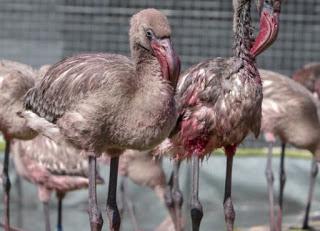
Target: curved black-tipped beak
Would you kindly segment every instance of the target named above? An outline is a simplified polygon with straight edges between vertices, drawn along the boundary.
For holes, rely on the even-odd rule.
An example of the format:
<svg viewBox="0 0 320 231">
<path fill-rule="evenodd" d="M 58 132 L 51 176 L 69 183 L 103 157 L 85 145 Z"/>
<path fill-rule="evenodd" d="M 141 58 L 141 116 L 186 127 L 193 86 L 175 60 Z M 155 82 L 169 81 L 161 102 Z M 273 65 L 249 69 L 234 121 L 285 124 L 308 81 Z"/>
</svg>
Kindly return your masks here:
<svg viewBox="0 0 320 231">
<path fill-rule="evenodd" d="M 151 42 L 151 46 L 160 64 L 162 73 L 164 77 L 171 81 L 174 86 L 176 86 L 177 81 L 180 74 L 180 67 L 181 65 L 179 57 L 176 53 L 172 45 L 170 38 L 164 38 L 160 39 L 153 39 Z"/>
<path fill-rule="evenodd" d="M 258 11 L 260 7 L 260 28 L 258 36 L 257 36 L 253 45 L 251 49 L 251 54 L 255 57 L 261 53 L 270 46 L 274 42 L 277 37 L 279 29 L 279 20 L 280 12 L 281 0 L 259 0 L 260 6 L 258 3 Z"/>
</svg>

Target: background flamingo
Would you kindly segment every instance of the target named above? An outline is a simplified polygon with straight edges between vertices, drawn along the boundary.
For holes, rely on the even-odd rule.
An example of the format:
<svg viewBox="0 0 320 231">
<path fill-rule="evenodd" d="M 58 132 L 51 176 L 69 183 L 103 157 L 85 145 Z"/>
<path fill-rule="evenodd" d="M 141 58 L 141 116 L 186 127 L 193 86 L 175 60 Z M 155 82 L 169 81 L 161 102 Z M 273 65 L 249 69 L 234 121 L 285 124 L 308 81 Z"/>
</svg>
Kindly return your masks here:
<svg viewBox="0 0 320 231">
<path fill-rule="evenodd" d="M 64 59 L 50 68 L 44 77 L 33 89 L 28 92 L 25 103 L 27 111 L 21 114 L 29 120 L 29 126 L 60 142 L 66 140 L 78 148 L 84 150 L 88 153 L 89 165 L 89 186 L 90 222 L 92 230 L 101 230 L 103 221 L 97 205 L 95 183 L 96 158 L 106 151 L 112 157 L 110 167 L 110 180 L 107 203 L 107 212 L 111 231 L 120 229 L 120 218 L 116 200 L 116 192 L 119 155 L 126 149 L 134 149 L 143 150 L 152 148 L 168 136 L 174 125 L 177 117 L 174 95 L 175 84 L 180 70 L 180 62 L 172 47 L 170 38 L 171 30 L 167 18 L 161 13 L 154 9 L 147 9 L 139 12 L 131 18 L 130 39 L 131 59 L 122 55 L 108 54 L 84 54 Z"/>
<path fill-rule="evenodd" d="M 58 199 L 58 213 L 57 230 L 62 231 L 62 201 L 66 193 L 70 191 L 88 187 L 88 163 L 85 157 L 79 156 L 79 150 L 69 146 L 59 146 L 53 141 L 41 135 L 29 141 L 13 140 L 11 148 L 15 164 L 18 174 L 38 186 L 38 196 L 44 207 L 45 225 L 45 230 L 50 231 L 49 206 L 50 197 L 52 191 L 55 191 Z M 98 183 L 102 183 L 104 181 L 97 172 Z"/>
<path fill-rule="evenodd" d="M 309 229 L 308 221 L 316 176 L 318 172 L 318 167 L 320 160 L 320 116 L 319 112 L 320 106 L 318 100 L 315 99 L 309 91 L 288 77 L 282 75 L 271 71 L 263 70 L 259 70 L 263 83 L 263 92 L 264 96 L 262 106 L 262 131 L 266 134 L 266 138 L 269 143 L 268 161 L 267 166 L 266 173 L 268 181 L 270 208 L 270 224 L 271 230 L 281 230 L 283 201 L 283 193 L 286 177 L 284 168 L 285 146 L 287 143 L 296 147 L 309 150 L 313 155 L 310 180 L 310 186 L 305 215 L 303 223 L 303 229 Z M 279 137 L 282 143 L 280 167 L 280 181 L 279 204 L 280 210 L 278 216 L 278 220 L 277 224 L 274 223 L 273 187 L 273 177 L 271 164 L 272 146 L 275 141 L 275 137 Z"/>
<path fill-rule="evenodd" d="M 9 164 L 10 143 L 13 138 L 27 140 L 35 137 L 37 133 L 33 130 L 26 126 L 26 121 L 18 116 L 17 117 L 17 112 L 23 109 L 23 97 L 30 88 L 34 86 L 37 72 L 27 65 L 20 63 L 7 60 L 0 60 L 0 105 L 1 103 L 0 112 L 0 128 L 5 140 L 5 153 L 2 176 L 4 189 L 4 220 L 5 230 L 9 231 L 10 224 L 9 197 L 11 185 L 8 172 Z"/>
<path fill-rule="evenodd" d="M 304 66 L 304 67 L 298 70 L 293 74 L 292 78 L 296 81 L 300 83 L 310 90 L 312 92 L 320 99 L 320 63 L 311 63 Z"/>
</svg>

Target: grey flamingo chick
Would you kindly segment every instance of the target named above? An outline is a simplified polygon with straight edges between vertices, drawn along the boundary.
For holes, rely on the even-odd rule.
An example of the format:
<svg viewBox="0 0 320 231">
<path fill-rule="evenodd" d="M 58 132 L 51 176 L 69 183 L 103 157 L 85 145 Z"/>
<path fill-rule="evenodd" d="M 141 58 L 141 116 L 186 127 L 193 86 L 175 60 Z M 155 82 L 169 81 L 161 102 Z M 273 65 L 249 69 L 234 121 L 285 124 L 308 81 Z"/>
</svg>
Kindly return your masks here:
<svg viewBox="0 0 320 231">
<path fill-rule="evenodd" d="M 224 209 L 227 231 L 233 230 L 235 214 L 231 197 L 232 162 L 237 147 L 247 135 L 251 132 L 258 136 L 260 129 L 261 119 L 262 85 L 260 77 L 255 65 L 255 57 L 270 45 L 277 35 L 279 10 L 278 0 L 271 6 L 265 1 L 261 9 L 260 26 L 260 33 L 257 38 L 255 44 L 252 44 L 251 29 L 250 6 L 251 0 L 233 0 L 234 14 L 234 57 L 210 59 L 194 66 L 185 71 L 178 80 L 177 93 L 177 99 L 181 105 L 181 109 L 177 125 L 170 138 L 160 145 L 156 151 L 164 154 L 168 152 L 176 159 L 181 160 L 187 158 L 192 160 L 192 185 L 191 214 L 193 230 L 199 230 L 200 222 L 203 215 L 202 206 L 198 198 L 199 170 L 199 160 L 211 154 L 213 150 L 223 147 L 227 157 Z"/>
<path fill-rule="evenodd" d="M 296 71 L 292 76 L 293 79 L 303 85 L 312 92 L 320 99 L 320 63 L 311 63 L 307 64 L 302 68 Z"/>
<path fill-rule="evenodd" d="M 28 125 L 38 131 L 59 142 L 66 141 L 87 152 L 89 161 L 89 201 L 90 207 L 89 216 L 92 230 L 101 230 L 103 222 L 96 200 L 95 177 L 96 158 L 105 152 L 111 156 L 109 189 L 107 203 L 107 212 L 111 231 L 120 229 L 120 217 L 116 202 L 116 192 L 119 156 L 126 149 L 148 150 L 154 147 L 167 137 L 174 126 L 177 118 L 176 102 L 174 98 L 175 86 L 180 70 L 180 62 L 171 44 L 171 29 L 167 18 L 160 12 L 154 9 L 147 9 L 135 14 L 131 19 L 129 36 L 130 40 L 131 58 L 114 54 L 82 54 L 67 58 L 52 66 L 38 84 L 27 93 L 25 104 L 27 110 L 19 114 L 28 119 Z"/>
<path fill-rule="evenodd" d="M 313 154 L 313 158 L 309 192 L 306 210 L 303 225 L 304 230 L 308 228 L 308 220 L 311 204 L 316 176 L 318 172 L 317 162 L 320 163 L 320 116 L 319 112 L 320 106 L 318 102 L 308 90 L 290 78 L 274 72 L 265 70 L 259 70 L 263 83 L 263 94 L 264 96 L 262 104 L 262 123 L 261 128 L 266 135 L 266 139 L 269 143 L 268 159 L 266 173 L 268 185 L 270 208 L 270 224 L 271 230 L 281 230 L 283 199 L 283 193 L 286 177 L 284 169 L 285 145 L 288 143 L 298 148 L 307 149 Z M 273 176 L 271 162 L 272 150 L 272 146 L 275 141 L 275 137 L 279 137 L 282 143 L 280 170 L 280 178 L 279 211 L 277 225 L 274 220 L 273 197 Z"/>
<path fill-rule="evenodd" d="M 23 97 L 30 88 L 34 86 L 36 73 L 30 66 L 16 62 L 5 60 L 0 60 L 0 105 L 1 103 L 0 112 L 0 128 L 5 140 L 5 154 L 3 168 L 2 178 L 4 197 L 4 219 L 5 231 L 9 231 L 10 224 L 9 209 L 9 197 L 11 185 L 8 172 L 9 162 L 10 143 L 13 138 L 26 140 L 33 138 L 37 135 L 35 131 L 26 126 L 26 121 L 18 116 L 17 117 L 17 112 L 23 109 Z"/>
<path fill-rule="evenodd" d="M 38 195 L 41 202 L 43 203 L 45 219 L 45 230 L 50 231 L 49 204 L 52 191 L 55 191 L 58 199 L 58 213 L 57 230 L 62 231 L 62 200 L 67 192 L 88 187 L 88 163 L 86 158 L 79 155 L 79 151 L 71 146 L 59 146 L 53 141 L 46 137 L 40 135 L 33 139 L 28 141 L 23 141 L 14 139 L 11 144 L 11 151 L 18 174 L 38 187 Z M 98 183 L 104 182 L 97 172 Z"/>
</svg>

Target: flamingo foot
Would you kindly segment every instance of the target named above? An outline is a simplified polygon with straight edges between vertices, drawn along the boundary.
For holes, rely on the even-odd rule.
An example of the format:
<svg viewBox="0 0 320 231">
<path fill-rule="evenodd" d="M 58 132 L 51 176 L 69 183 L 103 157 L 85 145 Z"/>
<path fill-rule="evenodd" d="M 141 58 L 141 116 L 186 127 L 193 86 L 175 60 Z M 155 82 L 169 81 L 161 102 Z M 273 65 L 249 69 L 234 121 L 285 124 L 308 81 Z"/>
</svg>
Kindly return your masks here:
<svg viewBox="0 0 320 231">
<path fill-rule="evenodd" d="M 232 200 L 230 196 L 229 198 L 226 199 L 224 203 L 224 211 L 225 219 L 226 223 L 227 231 L 233 231 L 235 217 L 235 213 Z"/>
</svg>

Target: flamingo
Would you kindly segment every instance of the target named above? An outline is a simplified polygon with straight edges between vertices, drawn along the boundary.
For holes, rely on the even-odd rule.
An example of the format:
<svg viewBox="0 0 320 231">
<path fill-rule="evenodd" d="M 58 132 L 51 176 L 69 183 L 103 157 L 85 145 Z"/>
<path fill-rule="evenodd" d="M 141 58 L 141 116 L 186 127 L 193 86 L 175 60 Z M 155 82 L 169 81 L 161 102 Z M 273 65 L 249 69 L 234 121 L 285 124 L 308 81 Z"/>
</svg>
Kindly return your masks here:
<svg viewBox="0 0 320 231">
<path fill-rule="evenodd" d="M 174 126 L 177 118 L 177 110 L 174 95 L 176 83 L 180 70 L 180 61 L 172 46 L 171 39 L 171 29 L 167 19 L 160 11 L 153 9 L 146 9 L 135 14 L 131 19 L 129 35 L 131 58 L 114 54 L 82 54 L 66 58 L 51 67 L 37 85 L 27 93 L 25 100 L 25 111 L 21 111 L 19 115 L 27 119 L 29 126 L 59 143 L 67 142 L 87 153 L 89 164 L 89 214 L 91 230 L 102 230 L 103 220 L 97 204 L 96 193 L 95 177 L 96 160 L 104 151 L 111 156 L 109 188 L 107 202 L 107 213 L 111 230 L 120 230 L 120 217 L 116 201 L 116 191 L 119 156 L 127 149 L 146 150 L 154 147 L 167 137 Z"/>
<path fill-rule="evenodd" d="M 5 143 L 5 154 L 2 175 L 2 181 L 4 190 L 4 223 L 5 231 L 9 231 L 10 223 L 10 209 L 9 205 L 11 184 L 8 173 L 9 161 L 10 143 L 12 139 L 19 139 L 26 140 L 34 138 L 37 134 L 35 131 L 26 126 L 26 121 L 15 114 L 23 108 L 23 96 L 35 83 L 35 77 L 39 73 L 28 65 L 8 60 L 0 60 L 0 105 L 1 103 L 0 112 L 0 129 L 4 137 Z"/>
<path fill-rule="evenodd" d="M 310 63 L 308 64 L 307 64 L 302 68 L 298 70 L 293 74 L 292 78 L 303 85 L 312 92 L 313 92 L 315 96 L 319 99 L 320 99 L 320 63 Z"/>
<path fill-rule="evenodd" d="M 261 120 L 262 86 L 261 80 L 255 64 L 255 56 L 263 52 L 276 38 L 278 29 L 280 6 L 280 1 L 275 0 L 270 3 L 266 1 L 259 1 L 260 19 L 260 31 L 253 45 L 251 35 L 250 0 L 233 0 L 234 12 L 234 56 L 230 58 L 222 58 L 210 59 L 193 66 L 185 71 L 179 78 L 177 86 L 177 99 L 181 105 L 178 122 L 170 137 L 154 150 L 155 155 L 160 155 L 168 153 L 176 160 L 192 159 L 192 184 L 191 207 L 192 229 L 198 231 L 203 214 L 202 207 L 198 197 L 199 177 L 199 160 L 210 154 L 214 150 L 223 146 L 227 158 L 224 204 L 223 202 L 227 231 L 233 230 L 235 214 L 231 197 L 232 162 L 237 147 L 249 132 L 253 132 L 255 136 L 259 135 Z"/>
<path fill-rule="evenodd" d="M 55 142 L 44 136 L 39 135 L 35 138 L 27 141 L 18 140 L 14 139 L 11 143 L 11 148 L 14 161 L 18 174 L 34 184 L 38 186 L 38 194 L 39 200 L 43 203 L 45 223 L 45 230 L 50 231 L 49 207 L 49 203 L 52 191 L 55 191 L 58 199 L 58 215 L 57 230 L 62 231 L 62 200 L 67 192 L 88 187 L 88 163 L 84 157 L 79 156 L 79 151 L 71 146 L 58 146 Z M 97 172 L 98 183 L 103 183 L 103 180 Z"/>
<path fill-rule="evenodd" d="M 259 70 L 263 83 L 263 94 L 264 96 L 262 104 L 262 122 L 261 127 L 269 144 L 268 158 L 266 172 L 269 193 L 270 225 L 271 230 L 281 230 L 282 220 L 283 194 L 286 177 L 284 166 L 285 148 L 286 144 L 290 144 L 298 148 L 307 149 L 313 154 L 313 158 L 311 170 L 309 191 L 303 224 L 303 229 L 309 229 L 308 221 L 310 209 L 313 196 L 315 181 L 318 171 L 318 166 L 320 163 L 320 117 L 319 111 L 320 107 L 319 103 L 308 90 L 288 77 L 282 75 L 271 71 L 263 70 Z M 275 141 L 275 137 L 279 137 L 282 143 L 281 147 L 280 172 L 279 210 L 278 220 L 275 224 L 274 216 L 273 193 L 273 178 L 271 158 L 272 156 L 272 147 Z"/>
</svg>

